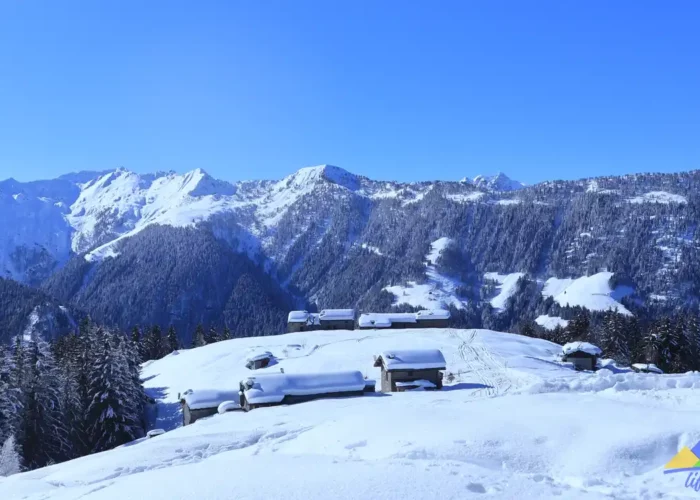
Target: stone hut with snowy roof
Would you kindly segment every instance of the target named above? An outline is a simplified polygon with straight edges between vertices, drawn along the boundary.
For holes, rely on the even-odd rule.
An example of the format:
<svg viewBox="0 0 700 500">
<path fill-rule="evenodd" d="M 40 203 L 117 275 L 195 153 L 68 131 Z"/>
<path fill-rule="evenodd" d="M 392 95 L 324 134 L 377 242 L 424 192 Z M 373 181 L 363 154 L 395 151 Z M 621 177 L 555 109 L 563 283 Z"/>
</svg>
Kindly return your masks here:
<svg viewBox="0 0 700 500">
<path fill-rule="evenodd" d="M 238 391 L 200 390 L 193 390 L 189 389 L 179 396 L 182 409 L 183 422 L 183 426 L 189 425 L 202 418 L 217 414 L 219 405 L 223 402 L 232 400 L 237 401 L 239 397 Z"/>
<path fill-rule="evenodd" d="M 355 311 L 352 309 L 324 309 L 319 313 L 318 318 L 321 330 L 355 330 Z"/>
<path fill-rule="evenodd" d="M 288 315 L 288 332 L 291 333 L 296 332 L 311 331 L 319 329 L 320 325 L 318 319 L 318 314 L 312 313 L 305 311 L 291 311 Z"/>
<path fill-rule="evenodd" d="M 417 324 L 416 315 L 413 313 L 366 313 L 361 315 L 358 321 L 358 327 L 361 329 L 387 329 L 391 328 L 396 329 L 417 328 Z"/>
<path fill-rule="evenodd" d="M 434 310 L 422 310 L 415 313 L 416 320 L 418 328 L 448 328 L 451 315 L 448 310 L 440 309 L 436 309 Z"/>
<path fill-rule="evenodd" d="M 446 361 L 441 351 L 436 349 L 429 349 L 425 350 L 396 350 L 383 352 L 374 358 L 374 366 L 381 368 L 381 392 L 401 392 L 414 389 L 437 390 L 442 388 L 443 372 L 446 368 Z"/>
<path fill-rule="evenodd" d="M 562 361 L 567 362 L 571 362 L 576 370 L 584 370 L 591 371 L 595 370 L 599 356 L 602 354 L 602 350 L 598 347 L 592 344 L 585 342 L 572 342 L 564 345 L 562 349 Z"/>
</svg>

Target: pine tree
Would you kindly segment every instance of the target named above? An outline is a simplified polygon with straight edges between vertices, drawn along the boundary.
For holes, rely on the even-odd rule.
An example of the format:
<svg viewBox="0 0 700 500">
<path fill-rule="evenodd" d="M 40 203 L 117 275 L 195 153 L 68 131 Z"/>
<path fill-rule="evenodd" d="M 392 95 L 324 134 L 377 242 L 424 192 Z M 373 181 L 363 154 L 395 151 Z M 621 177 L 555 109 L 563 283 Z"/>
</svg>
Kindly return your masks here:
<svg viewBox="0 0 700 500">
<path fill-rule="evenodd" d="M 70 453 L 68 438 L 68 434 L 63 417 L 60 392 L 60 376 L 51 352 L 47 343 L 38 339 L 33 341 L 28 345 L 26 363 L 27 368 L 24 393 L 24 410 L 22 418 L 23 433 L 20 441 L 24 463 L 29 468 L 42 467 L 50 463 L 64 460 Z"/>
<path fill-rule="evenodd" d="M 613 311 L 606 313 L 603 322 L 601 340 L 601 347 L 605 356 L 613 359 L 617 362 L 624 365 L 629 364 L 630 356 L 628 340 L 626 335 L 624 318 Z"/>
<path fill-rule="evenodd" d="M 168 353 L 172 352 L 179 350 L 180 346 L 179 340 L 174 326 L 171 325 L 168 330 L 167 337 L 167 345 Z"/>
<path fill-rule="evenodd" d="M 227 326 L 225 326 L 223 330 L 223 332 L 221 336 L 221 340 L 223 341 L 232 339 L 231 331 L 229 327 Z"/>
<path fill-rule="evenodd" d="M 219 341 L 219 335 L 217 330 L 213 325 L 209 330 L 207 334 L 205 336 L 205 341 L 208 345 L 209 344 L 215 343 Z"/>
<path fill-rule="evenodd" d="M 12 375 L 12 360 L 10 352 L 0 343 L 0 442 L 2 442 L 15 432 L 17 426 L 19 421 L 21 408 L 20 398 L 21 394 L 19 388 L 14 385 Z"/>
<path fill-rule="evenodd" d="M 11 435 L 5 439 L 1 448 L 0 449 L 0 477 L 6 477 L 21 472 L 21 465 L 19 453 L 17 450 L 14 435 Z"/>
<path fill-rule="evenodd" d="M 192 348 L 200 347 L 207 344 L 205 337 L 204 329 L 201 323 L 197 327 L 194 334 L 192 342 Z"/>
<path fill-rule="evenodd" d="M 90 402 L 87 412 L 88 413 L 90 448 L 93 453 L 107 450 L 128 442 L 134 437 L 130 419 L 129 410 L 126 406 L 129 397 L 127 385 L 124 375 L 124 360 L 116 345 L 116 340 L 113 335 L 108 332 L 100 332 L 99 345 L 95 351 L 95 358 L 91 360 L 89 396 Z"/>
<path fill-rule="evenodd" d="M 590 325 L 590 320 L 586 310 L 581 310 L 569 323 L 565 329 L 566 342 L 584 341 L 588 338 Z"/>
</svg>

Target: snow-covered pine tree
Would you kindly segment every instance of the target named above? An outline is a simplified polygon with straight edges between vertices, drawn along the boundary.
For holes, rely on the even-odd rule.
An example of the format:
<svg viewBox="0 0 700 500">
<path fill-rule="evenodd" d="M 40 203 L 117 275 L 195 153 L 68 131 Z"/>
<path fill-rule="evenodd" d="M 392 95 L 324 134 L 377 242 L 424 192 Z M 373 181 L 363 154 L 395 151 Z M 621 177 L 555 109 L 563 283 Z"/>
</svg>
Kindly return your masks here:
<svg viewBox="0 0 700 500">
<path fill-rule="evenodd" d="M 584 309 L 577 312 L 574 318 L 572 319 L 564 330 L 565 332 L 566 342 L 583 341 L 587 340 L 589 333 L 590 323 L 590 319 L 587 311 Z"/>
<path fill-rule="evenodd" d="M 205 335 L 205 340 L 207 344 L 210 344 L 218 342 L 220 340 L 218 331 L 217 330 L 215 326 L 211 326 L 207 333 Z"/>
<path fill-rule="evenodd" d="M 88 397 L 90 401 L 87 412 L 89 445 L 93 453 L 107 450 L 128 442 L 133 439 L 129 411 L 125 403 L 129 399 L 128 389 L 129 381 L 125 380 L 125 361 L 119 352 L 112 334 L 100 330 L 97 334 L 97 345 L 94 351 L 94 358 L 90 360 Z"/>
<path fill-rule="evenodd" d="M 11 354 L 5 346 L 0 343 L 0 442 L 2 442 L 15 432 L 18 422 L 21 410 L 20 397 L 21 394 L 19 388 L 15 387 L 12 378 L 12 361 Z"/>
<path fill-rule="evenodd" d="M 20 442 L 24 464 L 29 468 L 36 468 L 64 460 L 70 454 L 70 450 L 63 412 L 61 394 L 61 383 L 58 369 L 48 344 L 42 340 L 37 339 L 28 343 L 26 358 L 26 374 L 23 403 L 24 409 L 22 417 L 23 431 Z"/>
<path fill-rule="evenodd" d="M 0 477 L 6 477 L 21 472 L 21 463 L 19 453 L 16 446 L 14 435 L 11 435 L 5 439 L 0 449 Z"/>
<path fill-rule="evenodd" d="M 222 333 L 221 338 L 222 341 L 232 339 L 231 331 L 229 327 L 227 326 L 225 326 Z"/>
<path fill-rule="evenodd" d="M 617 362 L 625 365 L 629 364 L 630 358 L 628 339 L 626 334 L 624 318 L 612 311 L 608 311 L 605 315 L 603 322 L 601 334 L 601 347 L 605 356 L 613 359 Z"/>
<path fill-rule="evenodd" d="M 167 345 L 168 353 L 175 352 L 173 351 L 179 350 L 180 346 L 179 340 L 174 326 L 171 325 L 168 330 L 167 335 Z"/>
<path fill-rule="evenodd" d="M 202 324 L 198 324 L 195 331 L 193 338 L 191 347 L 195 348 L 203 346 L 207 344 L 205 337 L 204 329 Z"/>
<path fill-rule="evenodd" d="M 154 360 L 161 359 L 165 355 L 164 350 L 162 332 L 160 326 L 154 325 L 146 337 L 146 344 L 147 360 Z"/>
</svg>

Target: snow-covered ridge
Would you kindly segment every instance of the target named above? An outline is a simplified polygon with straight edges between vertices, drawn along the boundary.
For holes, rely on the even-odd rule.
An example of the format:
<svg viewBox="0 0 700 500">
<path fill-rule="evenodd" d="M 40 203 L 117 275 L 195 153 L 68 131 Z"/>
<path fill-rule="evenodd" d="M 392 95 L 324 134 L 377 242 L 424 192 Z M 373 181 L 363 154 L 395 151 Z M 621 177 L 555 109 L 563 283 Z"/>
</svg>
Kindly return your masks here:
<svg viewBox="0 0 700 500">
<path fill-rule="evenodd" d="M 466 177 L 459 182 L 471 184 L 479 188 L 491 191 L 512 191 L 522 189 L 526 185 L 518 181 L 510 179 L 507 175 L 499 172 L 498 174 L 492 176 L 478 175 L 471 180 Z"/>
</svg>

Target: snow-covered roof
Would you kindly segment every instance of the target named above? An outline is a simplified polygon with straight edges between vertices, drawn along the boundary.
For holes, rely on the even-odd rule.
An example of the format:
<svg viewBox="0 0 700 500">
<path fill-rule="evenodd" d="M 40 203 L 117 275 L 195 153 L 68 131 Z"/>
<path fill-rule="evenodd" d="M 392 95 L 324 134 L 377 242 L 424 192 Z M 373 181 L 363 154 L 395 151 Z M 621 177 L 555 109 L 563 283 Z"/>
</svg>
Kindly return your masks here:
<svg viewBox="0 0 700 500">
<path fill-rule="evenodd" d="M 386 328 L 391 327 L 394 322 L 407 323 L 416 323 L 416 315 L 413 313 L 365 313 L 360 316 L 358 323 L 360 327 L 365 327 Z"/>
<path fill-rule="evenodd" d="M 271 373 L 249 377 L 241 381 L 247 401 L 251 404 L 281 403 L 285 396 L 301 396 L 330 393 L 363 391 L 368 382 L 359 371 L 344 371 L 338 372 L 299 374 Z"/>
<path fill-rule="evenodd" d="M 274 358 L 274 356 L 271 352 L 267 351 L 261 351 L 263 352 L 258 352 L 250 354 L 246 359 L 247 364 L 248 363 L 253 362 L 265 359 L 270 359 Z"/>
<path fill-rule="evenodd" d="M 288 323 L 306 323 L 309 317 L 309 313 L 306 311 L 291 311 L 288 315 Z"/>
<path fill-rule="evenodd" d="M 184 392 L 182 398 L 190 409 L 193 410 L 209 408 L 217 408 L 221 402 L 231 400 L 239 400 L 239 395 L 238 390 L 232 391 L 213 390 L 209 389 L 195 390 L 189 390 Z"/>
<path fill-rule="evenodd" d="M 449 319 L 451 315 L 449 310 L 439 309 L 435 309 L 431 310 L 424 310 L 418 311 L 415 315 L 417 320 L 432 319 Z"/>
<path fill-rule="evenodd" d="M 598 347 L 594 345 L 587 342 L 572 342 L 564 345 L 562 351 L 564 355 L 569 355 L 576 352 L 583 352 L 594 356 L 598 356 L 602 354 L 602 350 Z"/>
<path fill-rule="evenodd" d="M 436 349 L 425 349 L 421 350 L 395 350 L 382 352 L 376 359 L 375 366 L 383 365 L 387 371 L 404 370 L 438 369 L 443 371 L 446 367 L 446 361 L 441 351 Z"/>
<path fill-rule="evenodd" d="M 631 366 L 636 370 L 643 372 L 647 372 L 659 374 L 665 373 L 660 369 L 653 363 L 646 364 L 642 363 L 636 363 Z"/>
<path fill-rule="evenodd" d="M 321 321 L 344 320 L 354 321 L 355 317 L 355 311 L 352 309 L 325 309 L 320 312 L 319 318 Z"/>
</svg>

